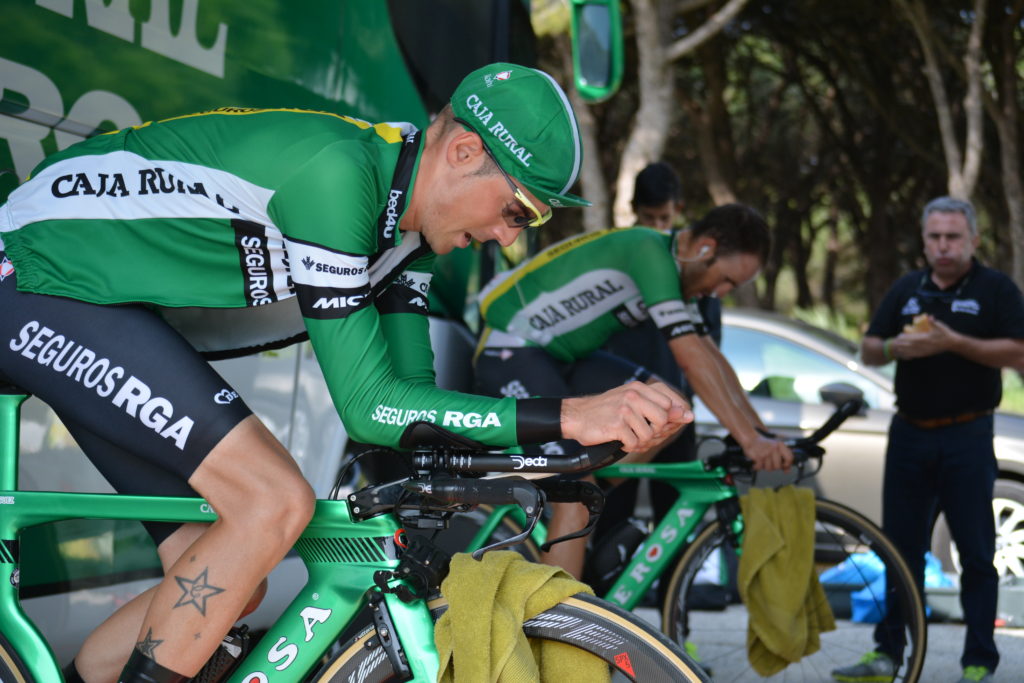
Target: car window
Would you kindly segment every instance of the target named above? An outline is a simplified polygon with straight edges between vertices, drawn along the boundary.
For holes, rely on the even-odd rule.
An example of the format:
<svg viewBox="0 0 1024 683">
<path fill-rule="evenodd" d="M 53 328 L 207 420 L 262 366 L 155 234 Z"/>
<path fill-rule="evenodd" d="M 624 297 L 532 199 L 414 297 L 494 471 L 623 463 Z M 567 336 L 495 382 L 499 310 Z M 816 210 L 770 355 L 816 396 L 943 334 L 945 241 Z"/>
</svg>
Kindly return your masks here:
<svg viewBox="0 0 1024 683">
<path fill-rule="evenodd" d="M 808 403 L 821 403 L 819 388 L 831 382 L 846 382 L 861 389 L 870 408 L 882 407 L 881 391 L 873 382 L 832 359 L 786 339 L 767 333 L 728 325 L 723 334 L 722 351 L 736 371 L 742 385 L 750 394 L 790 401 Z"/>
</svg>

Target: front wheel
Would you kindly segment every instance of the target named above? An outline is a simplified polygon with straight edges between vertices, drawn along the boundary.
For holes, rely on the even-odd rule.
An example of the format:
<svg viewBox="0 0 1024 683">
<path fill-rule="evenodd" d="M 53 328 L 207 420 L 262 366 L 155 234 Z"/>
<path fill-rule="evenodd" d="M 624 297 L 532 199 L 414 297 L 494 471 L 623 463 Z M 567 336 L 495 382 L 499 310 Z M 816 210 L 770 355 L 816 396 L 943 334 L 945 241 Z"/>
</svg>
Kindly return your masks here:
<svg viewBox="0 0 1024 683">
<path fill-rule="evenodd" d="M 30 676 L 19 658 L 2 634 L 0 634 L 0 683 L 34 683 L 35 679 Z"/>
<path fill-rule="evenodd" d="M 659 632 L 629 613 L 592 596 L 580 594 L 567 599 L 525 622 L 523 628 L 527 637 L 567 643 L 602 659 L 607 663 L 613 680 L 659 683 L 663 681 L 697 682 L 709 680 L 700 668 Z M 375 629 L 370 626 L 352 640 L 310 680 L 319 683 L 339 683 L 357 680 L 369 683 L 399 681 L 379 643 Z M 436 618 L 446 607 L 436 601 L 430 604 Z"/>
<path fill-rule="evenodd" d="M 902 622 L 902 634 L 906 644 L 894 681 L 917 682 L 922 670 L 926 647 L 926 628 L 924 608 L 919 590 L 898 551 L 877 526 L 848 508 L 826 500 L 816 500 L 814 567 L 819 574 L 846 561 L 855 578 L 863 576 L 865 580 L 842 585 L 824 584 L 836 620 L 837 630 L 821 634 L 820 650 L 787 667 L 772 679 L 791 681 L 831 680 L 831 670 L 856 663 L 862 655 L 874 649 L 874 624 L 866 621 L 875 620 L 886 612 L 885 582 L 866 575 L 868 552 L 873 552 L 884 566 L 890 589 L 889 607 L 897 609 Z M 716 520 L 702 530 L 681 557 L 671 576 L 662 609 L 662 628 L 676 644 L 684 645 L 718 681 L 766 680 L 754 671 L 747 657 L 747 618 L 744 604 L 718 605 L 718 609 L 706 609 L 707 579 L 731 565 L 727 556 L 738 552 L 722 522 Z"/>
</svg>

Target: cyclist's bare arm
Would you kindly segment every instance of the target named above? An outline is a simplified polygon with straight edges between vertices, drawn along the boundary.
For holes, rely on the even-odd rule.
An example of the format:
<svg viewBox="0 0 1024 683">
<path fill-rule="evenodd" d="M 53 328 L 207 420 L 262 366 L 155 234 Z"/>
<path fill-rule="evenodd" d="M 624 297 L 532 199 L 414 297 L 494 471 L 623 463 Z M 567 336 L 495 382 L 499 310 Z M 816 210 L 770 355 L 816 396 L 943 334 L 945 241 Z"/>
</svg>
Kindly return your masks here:
<svg viewBox="0 0 1024 683">
<path fill-rule="evenodd" d="M 700 335 L 699 339 L 710 356 L 714 358 L 725 388 L 735 404 L 744 414 L 749 422 L 762 429 L 767 429 L 750 402 L 734 370 L 722 353 L 709 337 Z"/>
<path fill-rule="evenodd" d="M 735 398 L 728 381 L 724 379 L 716 356 L 698 335 L 690 334 L 671 339 L 668 343 L 677 363 L 684 372 L 689 383 L 721 423 L 739 443 L 748 457 L 755 462 L 755 468 L 761 470 L 783 469 L 792 463 L 792 454 L 782 442 L 761 435 L 756 428 L 762 425 L 759 417 L 754 423 L 745 411 L 753 410 L 745 396 L 739 402 Z M 729 372 L 735 377 L 730 367 Z"/>
</svg>

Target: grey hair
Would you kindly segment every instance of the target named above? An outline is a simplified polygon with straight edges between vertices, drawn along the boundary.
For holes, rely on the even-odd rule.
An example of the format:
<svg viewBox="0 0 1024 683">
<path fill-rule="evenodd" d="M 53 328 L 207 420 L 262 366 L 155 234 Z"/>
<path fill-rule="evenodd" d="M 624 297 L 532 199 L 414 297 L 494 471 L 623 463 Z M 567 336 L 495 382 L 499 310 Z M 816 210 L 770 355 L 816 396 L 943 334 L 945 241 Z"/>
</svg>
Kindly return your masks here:
<svg viewBox="0 0 1024 683">
<path fill-rule="evenodd" d="M 947 213 L 960 213 L 966 218 L 972 235 L 977 235 L 977 220 L 975 210 L 972 204 L 968 201 L 947 196 L 943 196 L 931 200 L 924 208 L 922 212 L 921 221 L 922 229 L 924 229 L 926 221 L 931 214 L 936 212 Z"/>
</svg>

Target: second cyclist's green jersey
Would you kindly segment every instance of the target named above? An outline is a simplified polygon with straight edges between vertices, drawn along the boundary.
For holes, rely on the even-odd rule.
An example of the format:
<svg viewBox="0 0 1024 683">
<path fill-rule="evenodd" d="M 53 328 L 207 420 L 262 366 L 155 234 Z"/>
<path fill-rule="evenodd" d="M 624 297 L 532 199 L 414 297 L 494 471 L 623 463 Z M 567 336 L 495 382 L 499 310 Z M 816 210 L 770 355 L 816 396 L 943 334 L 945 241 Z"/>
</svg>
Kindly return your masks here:
<svg viewBox="0 0 1024 683">
<path fill-rule="evenodd" d="M 634 227 L 587 233 L 556 243 L 516 268 L 499 275 L 480 293 L 481 315 L 489 329 L 482 343 L 487 346 L 508 346 L 525 345 L 542 347 L 558 359 L 568 362 L 582 358 L 600 347 L 616 332 L 639 324 L 649 316 L 668 339 L 705 330 L 695 301 L 683 302 L 680 288 L 679 269 L 671 254 L 672 234 L 641 227 Z"/>
<path fill-rule="evenodd" d="M 408 124 L 374 124 L 326 113 L 289 110 L 223 109 L 144 125 L 88 139 L 46 159 L 0 209 L 0 246 L 18 271 L 18 289 L 103 304 L 142 303 L 155 307 L 199 349 L 217 355 L 277 346 L 309 336 L 336 406 L 350 434 L 363 442 L 396 445 L 406 425 L 417 420 L 431 421 L 491 445 L 514 445 L 520 433 L 516 402 L 441 391 L 435 386 L 426 312 L 433 254 L 419 232 L 402 232 L 400 224 L 420 159 L 421 134 Z M 557 414 L 540 421 L 557 429 Z"/>
</svg>

